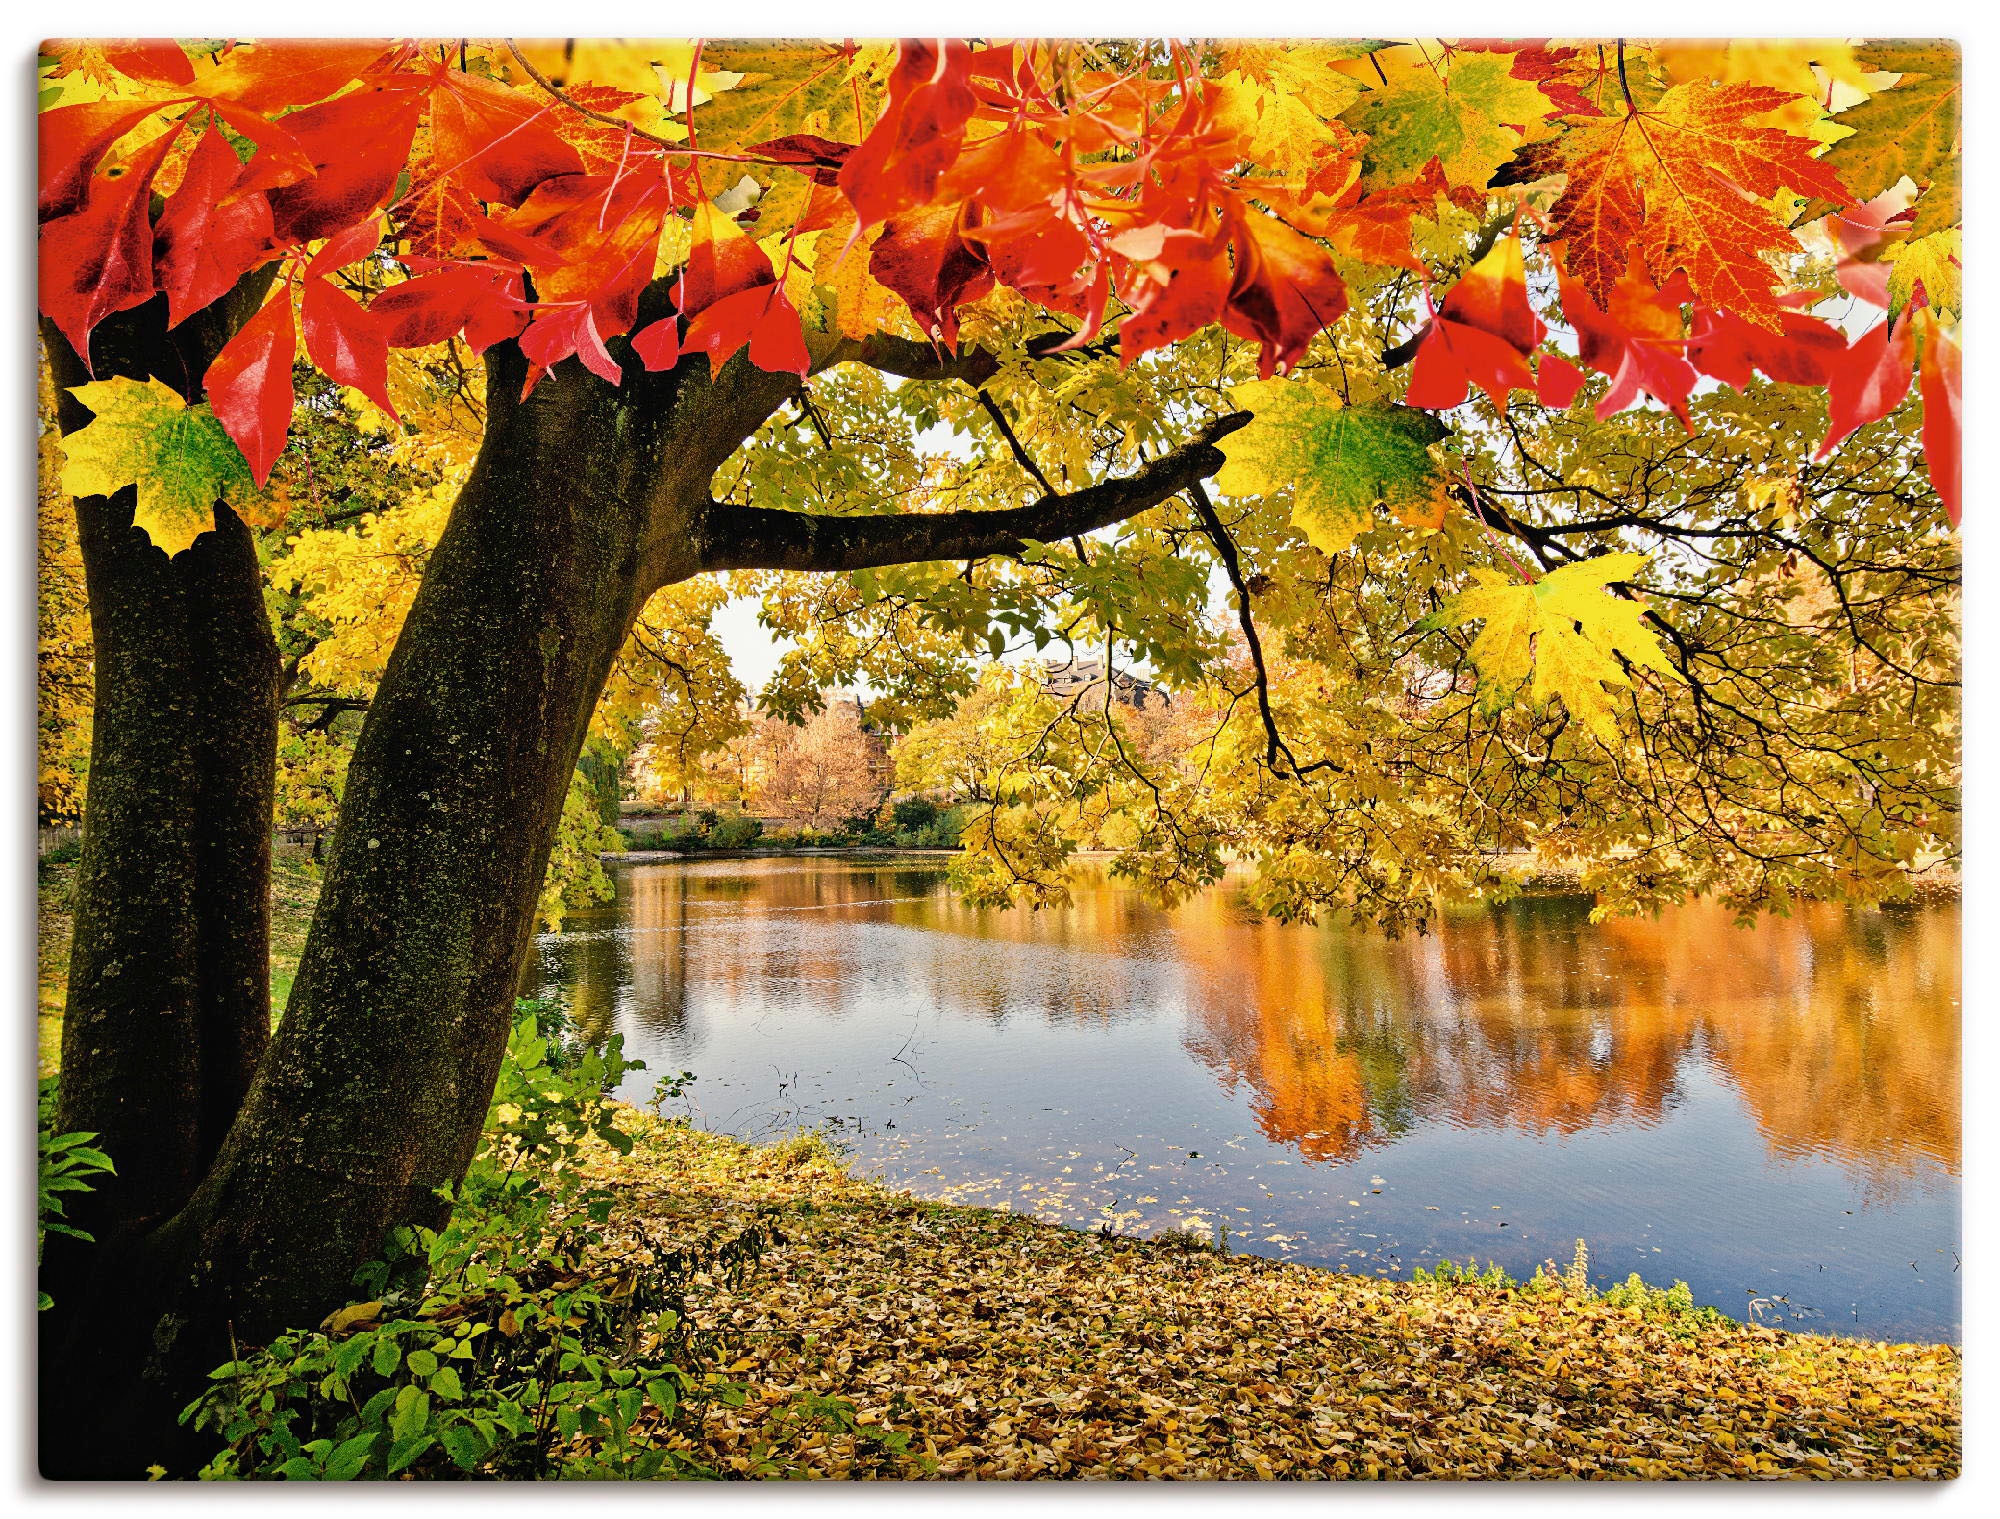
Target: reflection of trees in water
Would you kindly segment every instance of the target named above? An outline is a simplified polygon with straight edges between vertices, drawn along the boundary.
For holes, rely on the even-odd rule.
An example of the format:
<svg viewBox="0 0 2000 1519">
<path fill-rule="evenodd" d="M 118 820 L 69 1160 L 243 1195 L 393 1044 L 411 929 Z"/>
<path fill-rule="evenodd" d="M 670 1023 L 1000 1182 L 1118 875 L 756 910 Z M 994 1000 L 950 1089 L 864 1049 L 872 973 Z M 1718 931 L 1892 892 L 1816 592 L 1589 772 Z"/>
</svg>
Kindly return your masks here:
<svg viewBox="0 0 2000 1519">
<path fill-rule="evenodd" d="M 619 908 L 632 945 L 628 1006 L 640 1023 L 658 1029 L 663 1012 L 686 1022 L 689 991 L 718 1006 L 760 1007 L 781 1001 L 801 1002 L 822 1016 L 839 1019 L 888 991 L 957 1016 L 999 1024 L 1026 1018 L 1061 1027 L 1155 1014 L 1161 1000 L 1162 965 L 1121 954 L 1146 934 L 1162 934 L 1167 918 L 1131 899 L 1095 893 L 1071 913 L 990 912 L 964 908 L 950 891 L 943 866 L 873 865 L 809 858 L 633 869 L 620 875 Z M 921 930 L 888 946 L 852 932 L 857 923 Z"/>
<path fill-rule="evenodd" d="M 1189 1048 L 1229 1083 L 1247 1083 L 1263 1131 L 1315 1158 L 1346 1159 L 1421 1119 L 1559 1133 L 1612 1124 L 1649 1124 L 1674 1105 L 1687 1062 L 1707 1062 L 1740 1091 L 1774 1152 L 1785 1157 L 1832 1156 L 1878 1187 L 1932 1165 L 1958 1169 L 1958 914 L 1954 908 L 1862 913 L 1820 907 L 1739 931 L 1724 911 L 1699 905 L 1652 919 L 1588 924 L 1586 902 L 1532 898 L 1498 911 L 1450 916 L 1433 938 L 1391 942 L 1372 935 L 1243 924 L 1212 899 L 1174 915 L 1181 954 L 1201 972 Z"/>
<path fill-rule="evenodd" d="M 971 910 L 949 893 L 941 866 L 875 865 L 828 859 L 718 862 L 620 872 L 617 934 L 586 933 L 560 942 L 573 1003 L 587 1027 L 606 1026 L 619 1005 L 689 1059 L 701 1041 L 687 1004 L 760 1009 L 786 1001 L 832 1019 L 863 1011 L 885 994 L 995 1025 L 1017 1018 L 1074 1027 L 1190 1009 L 1189 1048 L 1229 1086 L 1244 1085 L 1263 1131 L 1312 1157 L 1341 1161 L 1426 1121 L 1569 1135 L 1591 1127 L 1652 1124 L 1676 1105 L 1688 1070 L 1710 1068 L 1739 1091 L 1776 1155 L 1836 1157 L 1877 1188 L 1958 1159 L 1958 912 L 1949 906 L 1897 913 L 1815 908 L 1739 931 L 1724 911 L 1705 907 L 1591 925 L 1588 899 L 1544 897 L 1448 916 L 1433 936 L 1392 941 L 1371 934 L 1258 922 L 1238 892 L 1224 887 L 1165 914 L 1124 889 L 1085 882 L 1064 911 Z M 854 931 L 857 924 L 921 931 L 887 938 Z"/>
</svg>

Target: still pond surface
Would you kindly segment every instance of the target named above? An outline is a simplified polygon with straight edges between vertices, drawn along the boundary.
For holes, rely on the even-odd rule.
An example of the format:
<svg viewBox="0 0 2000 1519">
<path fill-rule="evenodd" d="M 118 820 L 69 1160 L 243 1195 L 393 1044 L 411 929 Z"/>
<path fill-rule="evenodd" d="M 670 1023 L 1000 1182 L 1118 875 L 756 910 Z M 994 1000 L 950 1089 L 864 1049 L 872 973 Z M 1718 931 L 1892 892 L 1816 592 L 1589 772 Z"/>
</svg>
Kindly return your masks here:
<svg viewBox="0 0 2000 1519">
<path fill-rule="evenodd" d="M 941 859 L 819 858 L 686 861 L 618 868 L 616 900 L 542 939 L 530 982 L 563 994 L 587 1028 L 624 1032 L 628 1054 L 648 1062 L 620 1094 L 646 1103 L 656 1077 L 691 1069 L 698 1081 L 664 1111 L 749 1138 L 827 1127 L 861 1170 L 926 1197 L 999 1207 L 1083 1228 L 1225 1230 L 1229 1249 L 1392 1276 L 1443 1258 L 1494 1260 L 1519 1277 L 1589 1241 L 1593 1281 L 1687 1279 L 1698 1300 L 1762 1322 L 1884 1337 L 1954 1341 L 1959 1328 L 1959 910 L 1950 904 L 1873 913 L 1820 907 L 1744 930 L 1710 906 L 1592 926 L 1586 899 L 1544 897 L 1454 914 L 1423 939 L 1260 922 L 1229 884 L 1166 913 L 1098 876 L 1063 911 L 975 911 L 953 898 Z"/>
</svg>

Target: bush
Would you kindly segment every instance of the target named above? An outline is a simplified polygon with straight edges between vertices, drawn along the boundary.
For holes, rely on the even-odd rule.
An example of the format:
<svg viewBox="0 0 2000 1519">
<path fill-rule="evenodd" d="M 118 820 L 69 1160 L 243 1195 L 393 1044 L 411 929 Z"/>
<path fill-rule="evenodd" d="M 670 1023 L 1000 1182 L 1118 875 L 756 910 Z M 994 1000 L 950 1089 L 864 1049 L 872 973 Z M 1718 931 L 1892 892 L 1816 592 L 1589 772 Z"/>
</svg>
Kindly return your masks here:
<svg viewBox="0 0 2000 1519">
<path fill-rule="evenodd" d="M 712 848 L 735 849 L 747 847 L 762 835 L 763 824 L 758 818 L 740 816 L 719 820 L 708 828 L 708 841 Z M 714 814 L 703 814 L 706 819 Z"/>
<path fill-rule="evenodd" d="M 899 833 L 913 833 L 927 828 L 938 820 L 941 810 L 935 802 L 925 796 L 910 796 L 895 800 L 890 809 L 893 831 Z"/>
<path fill-rule="evenodd" d="M 766 1215 L 731 1237 L 680 1249 L 628 1219 L 610 1230 L 615 1194 L 576 1163 L 594 1137 L 624 1154 L 633 1146 L 602 1094 L 631 1068 L 616 1037 L 600 1052 L 579 1038 L 555 1009 L 524 1002 L 519 1009 L 482 1144 L 443 1231 L 400 1230 L 383 1256 L 355 1276 L 365 1299 L 341 1308 L 314 1330 L 294 1330 L 210 1373 L 214 1385 L 181 1416 L 225 1442 L 202 1477 L 337 1480 L 396 1476 L 645 1477 L 712 1475 L 698 1463 L 649 1441 L 645 1430 L 680 1419 L 691 1397 L 742 1402 L 741 1387 L 696 1372 L 710 1349 L 689 1323 L 683 1294 L 697 1273 L 734 1278 L 778 1235 Z"/>
<path fill-rule="evenodd" d="M 54 1123 L 57 1088 L 56 1077 L 43 1077 L 38 1083 L 38 1215 L 37 1260 L 39 1266 L 43 1242 L 50 1231 L 93 1243 L 93 1235 L 66 1222 L 63 1194 L 91 1191 L 88 1178 L 116 1172 L 110 1158 L 90 1145 L 97 1136 L 94 1132 L 54 1133 Z M 38 1310 L 46 1310 L 54 1302 L 46 1292 L 38 1291 Z"/>
</svg>

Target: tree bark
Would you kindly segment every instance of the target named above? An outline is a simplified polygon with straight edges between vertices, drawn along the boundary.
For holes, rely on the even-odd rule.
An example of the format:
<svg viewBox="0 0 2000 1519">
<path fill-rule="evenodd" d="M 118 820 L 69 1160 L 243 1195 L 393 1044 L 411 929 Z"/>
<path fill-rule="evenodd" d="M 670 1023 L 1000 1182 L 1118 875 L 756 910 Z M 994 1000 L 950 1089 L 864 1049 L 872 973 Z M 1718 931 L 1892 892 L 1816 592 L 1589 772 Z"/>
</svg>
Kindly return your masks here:
<svg viewBox="0 0 2000 1519">
<path fill-rule="evenodd" d="M 41 1316 L 45 1470 L 55 1475 L 91 1458 L 70 1445 L 99 1392 L 84 1370 L 120 1353 L 106 1343 L 131 1246 L 187 1201 L 222 1143 L 269 1035 L 268 888 L 278 702 L 278 660 L 251 530 L 225 505 L 216 503 L 213 529 L 171 559 L 133 524 L 135 490 L 76 502 L 91 616 L 95 673 L 95 724 L 78 869 L 57 1120 L 60 1129 L 94 1131 L 119 1170 L 73 1200 L 69 1216 L 96 1241 L 49 1240 L 41 1277 L 56 1306 Z M 162 301 L 102 324 L 93 345 L 97 377 L 160 378 L 186 392 L 221 342 L 223 317 L 168 335 Z M 46 340 L 59 387 L 89 379 L 79 356 L 51 329 Z M 59 390 L 58 425 L 67 434 L 89 423 L 90 412 Z"/>
<path fill-rule="evenodd" d="M 166 1298 L 149 1309 L 148 1360 L 119 1416 L 145 1454 L 178 1470 L 202 1451 L 169 1422 L 210 1367 L 288 1327 L 314 1324 L 349 1295 L 352 1275 L 396 1224 L 443 1222 L 438 1190 L 458 1183 L 477 1144 L 510 1025 L 514 987 L 534 930 L 534 910 L 571 774 L 613 660 L 648 595 L 696 570 L 687 513 L 705 501 L 712 474 L 798 382 L 734 365 L 711 384 L 705 362 L 611 387 L 569 361 L 521 398 L 527 366 L 513 343 L 489 351 L 486 435 L 369 709 L 349 771 L 321 897 L 284 1016 L 218 1158 L 187 1207 L 149 1243 Z"/>
</svg>

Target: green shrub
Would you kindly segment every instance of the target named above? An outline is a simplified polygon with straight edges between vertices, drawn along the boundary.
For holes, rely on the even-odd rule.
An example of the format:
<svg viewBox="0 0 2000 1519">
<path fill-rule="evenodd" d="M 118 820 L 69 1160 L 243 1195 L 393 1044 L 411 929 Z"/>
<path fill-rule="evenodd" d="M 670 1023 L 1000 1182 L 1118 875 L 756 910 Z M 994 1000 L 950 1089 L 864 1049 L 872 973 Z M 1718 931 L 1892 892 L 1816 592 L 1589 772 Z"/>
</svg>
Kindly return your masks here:
<svg viewBox="0 0 2000 1519">
<path fill-rule="evenodd" d="M 761 836 L 763 829 L 762 821 L 753 817 L 738 816 L 719 820 L 708 828 L 708 841 L 712 848 L 735 849 L 747 847 Z"/>
<path fill-rule="evenodd" d="M 63 1194 L 90 1191 L 90 1177 L 116 1173 L 110 1157 L 91 1146 L 97 1135 L 93 1132 L 54 1133 L 57 1077 L 43 1077 L 38 1083 L 38 1215 L 37 1260 L 39 1265 L 43 1244 L 50 1231 L 94 1243 L 92 1235 L 66 1221 Z M 38 1290 L 38 1310 L 47 1310 L 53 1301 L 47 1293 Z"/>
<path fill-rule="evenodd" d="M 1735 1322 L 1717 1308 L 1695 1305 L 1689 1284 L 1677 1280 L 1668 1289 L 1648 1285 L 1634 1271 L 1624 1282 L 1599 1292 L 1588 1281 L 1589 1253 L 1585 1241 L 1578 1239 L 1571 1264 L 1565 1268 L 1546 1261 L 1525 1284 L 1517 1281 L 1492 1261 L 1483 1272 L 1471 1258 L 1462 1265 L 1444 1259 L 1430 1271 L 1418 1266 L 1412 1273 L 1413 1281 L 1444 1287 L 1465 1284 L 1527 1296 L 1561 1295 L 1618 1308 L 1637 1309 L 1644 1317 L 1673 1325 L 1682 1333 L 1705 1325 Z"/>
<path fill-rule="evenodd" d="M 701 1466 L 653 1442 L 648 1431 L 678 1419 L 691 1398 L 742 1402 L 741 1387 L 698 1373 L 711 1348 L 689 1322 L 683 1294 L 698 1272 L 727 1280 L 746 1270 L 778 1235 L 765 1216 L 734 1235 L 680 1248 L 630 1218 L 611 1228 L 615 1193 L 588 1178 L 578 1161 L 593 1137 L 624 1153 L 633 1145 L 602 1094 L 631 1068 L 615 1038 L 601 1051 L 579 1038 L 556 1010 L 524 1002 L 518 1012 L 482 1144 L 442 1230 L 399 1230 L 382 1257 L 356 1273 L 364 1300 L 341 1308 L 314 1330 L 293 1330 L 211 1372 L 212 1387 L 181 1416 L 224 1442 L 202 1477 L 325 1480 L 392 1477 L 647 1477 L 709 1475 Z"/>
<path fill-rule="evenodd" d="M 895 800 L 890 809 L 890 817 L 895 833 L 913 833 L 928 828 L 937 821 L 941 810 L 935 801 L 923 796 L 910 796 Z"/>
</svg>

